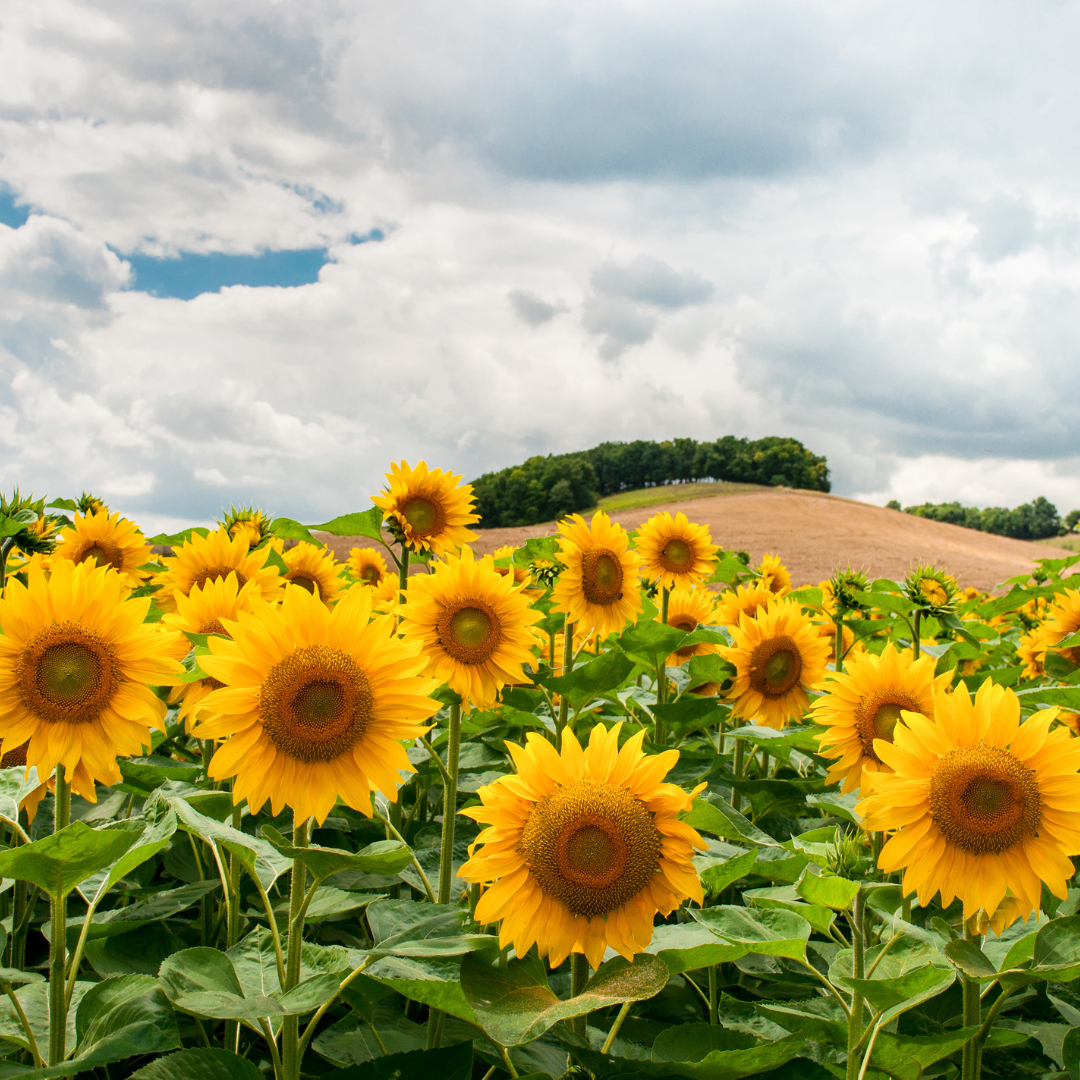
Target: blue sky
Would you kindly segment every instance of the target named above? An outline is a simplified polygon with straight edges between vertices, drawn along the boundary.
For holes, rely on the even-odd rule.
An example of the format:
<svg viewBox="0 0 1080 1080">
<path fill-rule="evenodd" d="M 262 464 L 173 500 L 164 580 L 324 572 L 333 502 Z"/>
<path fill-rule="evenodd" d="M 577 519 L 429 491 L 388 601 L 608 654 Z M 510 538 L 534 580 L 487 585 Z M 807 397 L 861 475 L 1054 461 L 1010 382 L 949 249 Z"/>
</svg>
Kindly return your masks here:
<svg viewBox="0 0 1080 1080">
<path fill-rule="evenodd" d="M 91 487 L 151 529 L 210 517 L 241 500 L 309 521 L 365 506 L 391 460 L 422 458 L 470 477 L 526 458 L 616 439 L 793 434 L 830 459 L 836 491 L 877 502 L 958 498 L 972 505 L 1013 504 L 1046 493 L 1063 511 L 1080 506 L 1077 316 L 1080 270 L 1077 107 L 1080 85 L 1073 54 L 1080 9 L 1051 1 L 966 3 L 742 0 L 434 4 L 224 0 L 145 6 L 111 0 L 44 0 L 0 9 L 0 485 L 65 495 Z"/>
</svg>

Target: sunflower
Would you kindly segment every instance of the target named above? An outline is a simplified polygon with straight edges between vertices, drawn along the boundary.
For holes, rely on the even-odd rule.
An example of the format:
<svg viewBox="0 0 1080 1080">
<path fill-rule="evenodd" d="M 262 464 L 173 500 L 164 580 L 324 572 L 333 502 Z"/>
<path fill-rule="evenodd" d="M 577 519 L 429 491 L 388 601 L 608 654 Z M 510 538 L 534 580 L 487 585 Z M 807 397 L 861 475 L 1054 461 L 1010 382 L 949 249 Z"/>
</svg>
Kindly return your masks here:
<svg viewBox="0 0 1080 1080">
<path fill-rule="evenodd" d="M 757 570 L 761 583 L 765 585 L 774 596 L 781 597 L 791 591 L 791 580 L 789 572 L 777 555 L 765 554 Z"/>
<path fill-rule="evenodd" d="M 530 684 L 521 664 L 536 662 L 531 650 L 542 642 L 540 636 L 530 628 L 544 616 L 529 607 L 529 599 L 510 577 L 498 574 L 490 555 L 477 561 L 471 549 L 464 546 L 459 557 L 448 553 L 431 574 L 415 576 L 398 613 L 402 620 L 398 630 L 406 638 L 419 642 L 428 664 L 427 671 L 462 697 L 466 708 L 473 704 L 483 709 L 494 705 L 499 691 L 507 683 Z"/>
<path fill-rule="evenodd" d="M 9 579 L 0 611 L 0 748 L 13 749 L 27 743 L 26 764 L 37 767 L 39 777 L 46 777 L 62 763 L 74 789 L 93 802 L 95 779 L 110 785 L 121 780 L 115 757 L 138 754 L 151 745 L 150 728 L 162 729 L 166 706 L 147 685 L 172 685 L 183 669 L 174 659 L 176 635 L 144 621 L 151 599 L 128 599 L 129 589 L 121 576 L 108 567 L 56 559 L 50 574 L 31 563 L 27 586 Z"/>
<path fill-rule="evenodd" d="M 186 596 L 194 586 L 201 586 L 208 580 L 218 580 L 235 571 L 240 588 L 252 581 L 257 581 L 261 598 L 269 600 L 278 599 L 283 582 L 275 566 L 265 563 L 269 548 L 250 552 L 247 538 L 242 534 L 231 540 L 223 528 L 204 536 L 192 531 L 188 540 L 174 550 L 174 556 L 162 559 L 166 568 L 153 579 L 161 588 L 157 596 L 158 603 L 169 612 L 177 609 L 172 595 L 177 589 Z"/>
<path fill-rule="evenodd" d="M 439 555 L 477 539 L 477 535 L 465 527 L 480 520 L 472 511 L 475 503 L 471 485 L 459 486 L 461 477 L 438 469 L 430 471 L 422 460 L 414 470 L 403 460 L 399 465 L 391 463 L 391 473 L 385 474 L 390 486 L 372 500 L 375 505 L 381 507 L 400 535 L 401 541 L 414 551 L 430 551 Z"/>
<path fill-rule="evenodd" d="M 269 535 L 270 518 L 260 510 L 252 506 L 243 506 L 239 508 L 232 507 L 223 521 L 218 522 L 219 526 L 226 531 L 230 539 L 244 538 L 250 548 L 254 548 Z"/>
<path fill-rule="evenodd" d="M 875 752 L 875 741 L 893 743 L 893 733 L 904 711 L 933 718 L 932 690 L 935 684 L 947 686 L 952 682 L 952 671 L 934 678 L 935 659 L 927 654 L 914 659 L 911 649 L 899 651 L 889 642 L 880 655 L 863 653 L 850 656 L 844 673 L 831 672 L 818 688 L 825 693 L 813 703 L 812 719 L 827 729 L 818 738 L 821 756 L 835 759 L 828 772 L 828 784 L 843 780 L 843 794 L 861 787 L 864 772 L 889 771 Z"/>
<path fill-rule="evenodd" d="M 692 633 L 700 626 L 711 626 L 716 624 L 716 597 L 712 591 L 704 587 L 693 588 L 675 587 L 669 594 L 667 625 Z M 693 656 L 715 653 L 719 646 L 705 643 L 678 648 L 666 661 L 667 666 L 681 666 Z"/>
<path fill-rule="evenodd" d="M 306 541 L 301 541 L 281 555 L 289 570 L 283 576 L 286 583 L 300 587 L 317 597 L 330 607 L 340 598 L 345 586 L 341 577 L 342 567 L 328 550 L 320 548 Z"/>
<path fill-rule="evenodd" d="M 379 552 L 370 547 L 355 547 L 350 550 L 350 554 L 345 567 L 361 585 L 379 586 L 389 574 L 389 569 L 385 560 Z"/>
<path fill-rule="evenodd" d="M 385 614 L 396 613 L 401 604 L 402 595 L 397 577 L 388 574 L 377 586 L 371 587 L 372 597 L 372 608 L 374 612 Z"/>
<path fill-rule="evenodd" d="M 766 608 L 771 600 L 776 599 L 768 586 L 759 580 L 739 586 L 733 590 L 726 590 L 720 593 L 717 599 L 716 618 L 717 624 L 728 626 L 738 623 L 741 615 L 745 613 L 750 617 L 755 617 L 760 609 Z"/>
<path fill-rule="evenodd" d="M 588 525 L 580 514 L 574 514 L 560 523 L 560 557 L 565 567 L 554 588 L 552 612 L 564 614 L 583 631 L 595 630 L 605 637 L 622 629 L 628 620 L 635 623 L 643 608 L 637 581 L 641 559 L 630 549 L 626 531 L 601 511 L 597 511 Z"/>
<path fill-rule="evenodd" d="M 1080 591 L 1068 589 L 1053 598 L 1053 602 L 1046 609 L 1042 628 L 1043 638 L 1042 656 L 1058 642 L 1080 629 Z M 1075 646 L 1060 650 L 1060 654 L 1074 664 L 1080 664 L 1080 647 Z"/>
<path fill-rule="evenodd" d="M 667 511 L 653 516 L 639 529 L 634 545 L 642 561 L 642 572 L 644 577 L 669 590 L 679 586 L 687 587 L 704 581 L 712 572 L 719 546 L 712 544 L 708 527 L 691 523 L 683 512 L 678 512 L 674 517 Z"/>
<path fill-rule="evenodd" d="M 459 876 L 473 883 L 492 883 L 477 903 L 476 920 L 485 924 L 501 921 L 500 946 L 513 943 L 516 954 L 523 958 L 534 944 L 554 969 L 572 952 L 584 953 L 593 969 L 598 968 L 609 945 L 628 960 L 650 945 L 655 914 L 669 915 L 687 897 L 703 903 L 702 888 L 692 862 L 695 850 L 706 846 L 696 831 L 678 819 L 705 784 L 690 793 L 661 780 L 679 759 L 676 749 L 648 757 L 641 749 L 644 731 L 635 734 L 618 749 L 619 722 L 609 729 L 596 724 L 584 752 L 570 728 L 563 729 L 561 754 L 543 737 L 530 732 L 525 747 L 506 743 L 518 771 L 478 790 L 481 804 L 460 812 L 487 825 L 476 840 L 481 847 L 460 869 Z"/>
<path fill-rule="evenodd" d="M 903 590 L 908 599 L 926 614 L 936 618 L 954 611 L 958 592 L 955 578 L 936 567 L 920 565 L 908 573 L 903 586 Z"/>
<path fill-rule="evenodd" d="M 238 805 L 245 797 L 255 814 L 269 798 L 274 816 L 290 805 L 298 822 L 313 816 L 322 823 L 338 799 L 372 817 L 371 790 L 378 789 L 391 801 L 396 801 L 399 770 L 414 772 L 400 740 L 417 738 L 429 729 L 423 723 L 440 708 L 430 695 L 439 684 L 420 675 L 426 663 L 417 644 L 394 637 L 392 617 L 371 618 L 372 590 L 354 584 L 332 610 L 303 588 L 287 588 L 279 606 L 252 598 L 252 611 L 240 611 L 236 620 L 221 620 L 231 639 L 210 637 L 210 655 L 199 658 L 203 671 L 224 685 L 203 699 L 194 736 L 205 739 L 228 739 L 215 753 L 208 772 L 213 779 L 234 776 L 233 797 Z"/>
<path fill-rule="evenodd" d="M 229 637 L 222 620 L 235 620 L 241 610 L 249 610 L 251 597 L 259 595 L 258 584 L 254 580 L 240 587 L 235 572 L 226 577 L 207 581 L 201 586 L 194 587 L 187 596 L 177 590 L 174 596 L 176 612 L 163 615 L 162 622 L 168 629 L 178 632 L 179 658 L 185 657 L 191 647 L 186 633 Z M 190 732 L 195 717 L 194 710 L 212 690 L 223 685 L 210 677 L 174 687 L 169 696 L 169 703 L 180 702 L 178 717 Z"/>
<path fill-rule="evenodd" d="M 733 647 L 719 647 L 719 654 L 736 666 L 737 675 L 727 697 L 735 701 L 732 714 L 764 726 L 779 728 L 802 715 L 809 702 L 806 690 L 820 681 L 825 674 L 829 646 L 794 600 L 774 600 L 754 618 L 744 615 L 729 630 L 734 642 Z"/>
<path fill-rule="evenodd" d="M 45 795 L 50 789 L 55 791 L 55 781 L 51 780 L 45 783 L 41 783 L 20 801 L 18 809 L 26 811 L 28 825 L 32 825 L 35 819 L 38 807 Z M 0 755 L 0 770 L 21 767 L 25 769 L 27 765 L 27 753 L 29 741 Z M 91 796 L 91 801 L 96 801 L 95 797 Z"/>
<path fill-rule="evenodd" d="M 878 864 L 886 873 L 904 869 L 903 893 L 915 892 L 924 907 L 939 892 L 943 908 L 959 896 L 967 919 L 983 909 L 990 920 L 1008 894 L 1014 898 L 1024 919 L 1040 905 L 1041 879 L 1054 895 L 1064 899 L 1075 868 L 1069 857 L 1080 852 L 1080 744 L 1064 726 L 1049 730 L 1058 710 L 1039 711 L 1021 725 L 1019 700 L 1013 691 L 986 680 L 972 699 L 963 683 L 952 694 L 937 684 L 932 691 L 934 720 L 907 711 L 894 730 L 894 743 L 875 742 L 875 753 L 895 772 L 869 774 L 870 795 L 857 804 L 867 830 L 898 830 L 882 849 Z"/>
<path fill-rule="evenodd" d="M 118 571 L 132 588 L 139 587 L 150 574 L 139 569 L 154 559 L 153 552 L 142 533 L 132 521 L 121 517 L 119 513 L 110 514 L 106 509 L 81 516 L 75 513 L 73 526 L 60 533 L 53 558 L 64 558 L 76 563 L 87 561 L 100 566 L 109 566 Z"/>
</svg>

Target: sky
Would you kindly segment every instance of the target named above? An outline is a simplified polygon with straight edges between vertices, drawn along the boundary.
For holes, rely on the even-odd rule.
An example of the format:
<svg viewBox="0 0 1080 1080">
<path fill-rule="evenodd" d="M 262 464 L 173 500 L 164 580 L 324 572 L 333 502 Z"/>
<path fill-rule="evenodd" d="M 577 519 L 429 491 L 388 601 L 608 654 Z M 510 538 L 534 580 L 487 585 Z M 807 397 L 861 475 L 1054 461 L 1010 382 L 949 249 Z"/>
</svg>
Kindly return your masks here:
<svg viewBox="0 0 1080 1080">
<path fill-rule="evenodd" d="M 876 503 L 932 500 L 1010 506 L 1046 494 L 1063 513 L 1080 505 L 1080 69 L 1075 61 L 1080 5 L 1059 0 L 879 3 L 874 0 L 491 0 L 366 2 L 362 0 L 38 0 L 0 6 L 0 488 L 68 496 L 91 489 L 152 531 L 209 521 L 235 502 L 313 523 L 368 506 L 391 461 L 421 459 L 469 479 L 533 455 L 583 449 L 604 440 L 793 436 L 829 459 L 834 492 Z"/>
</svg>

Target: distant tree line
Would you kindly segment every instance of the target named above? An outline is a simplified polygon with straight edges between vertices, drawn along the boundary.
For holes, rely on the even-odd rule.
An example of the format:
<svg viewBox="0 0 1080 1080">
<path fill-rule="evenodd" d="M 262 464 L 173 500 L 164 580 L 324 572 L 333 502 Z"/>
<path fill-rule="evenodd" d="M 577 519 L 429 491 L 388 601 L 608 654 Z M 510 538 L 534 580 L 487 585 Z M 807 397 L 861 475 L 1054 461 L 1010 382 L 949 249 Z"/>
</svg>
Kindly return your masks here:
<svg viewBox="0 0 1080 1080">
<path fill-rule="evenodd" d="M 592 507 L 604 496 L 653 486 L 698 481 L 725 481 L 830 491 L 829 472 L 825 458 L 814 454 L 795 438 L 768 437 L 757 440 L 725 436 L 710 443 L 681 438 L 668 441 L 605 442 L 590 450 L 558 455 L 536 456 L 519 465 L 484 475 L 472 482 L 482 527 L 523 526 L 556 519 Z"/>
<path fill-rule="evenodd" d="M 962 506 L 958 501 L 938 504 L 928 503 L 903 508 L 903 512 L 928 519 L 954 524 L 981 531 L 1015 538 L 1035 540 L 1063 535 L 1076 525 L 1080 517 L 1080 511 L 1071 511 L 1063 522 L 1054 504 L 1041 495 L 1033 501 L 1012 509 L 993 507 L 982 509 Z M 894 500 L 887 504 L 889 508 L 900 510 L 901 504 Z"/>
</svg>

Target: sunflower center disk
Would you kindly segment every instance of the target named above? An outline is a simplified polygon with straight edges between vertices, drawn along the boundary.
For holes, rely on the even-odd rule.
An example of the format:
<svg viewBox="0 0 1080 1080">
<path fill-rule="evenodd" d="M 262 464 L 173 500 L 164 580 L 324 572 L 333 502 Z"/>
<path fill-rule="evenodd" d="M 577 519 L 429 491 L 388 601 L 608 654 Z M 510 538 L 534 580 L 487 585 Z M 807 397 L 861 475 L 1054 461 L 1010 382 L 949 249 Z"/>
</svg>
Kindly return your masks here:
<svg viewBox="0 0 1080 1080">
<path fill-rule="evenodd" d="M 797 645 L 790 637 L 781 636 L 764 642 L 757 646 L 752 656 L 749 673 L 751 687 L 765 698 L 776 699 L 787 693 L 798 683 L 802 669 L 801 655 Z"/>
<path fill-rule="evenodd" d="M 618 601 L 622 597 L 623 573 L 622 566 L 617 554 L 606 549 L 594 548 L 585 553 L 582 560 L 582 587 L 586 600 L 591 603 L 606 606 Z"/>
<path fill-rule="evenodd" d="M 693 561 L 693 553 L 690 547 L 685 541 L 676 538 L 669 541 L 662 550 L 660 560 L 667 570 L 674 572 L 684 571 L 690 567 Z"/>
<path fill-rule="evenodd" d="M 495 649 L 500 639 L 500 621 L 495 611 L 486 603 L 478 599 L 460 600 L 443 612 L 438 621 L 437 628 L 440 643 L 447 653 L 457 661 L 469 665 L 479 664 L 485 661 Z"/>
<path fill-rule="evenodd" d="M 430 499 L 420 496 L 414 496 L 405 503 L 401 510 L 402 515 L 408 523 L 414 535 L 418 537 L 424 537 L 429 536 L 439 531 L 443 523 L 444 515 L 440 507 Z"/>
<path fill-rule="evenodd" d="M 536 803 L 523 829 L 519 847 L 535 880 L 546 894 L 563 903 L 573 914 L 589 917 L 608 914 L 626 903 L 648 885 L 659 866 L 661 839 L 649 810 L 625 788 L 584 778 L 558 789 Z"/>
<path fill-rule="evenodd" d="M 114 548 L 110 550 L 104 547 L 99 543 L 95 543 L 84 550 L 77 560 L 79 563 L 91 561 L 98 566 L 111 566 L 119 570 L 124 562 L 120 551 Z"/>
<path fill-rule="evenodd" d="M 1009 751 L 998 747 L 975 746 L 952 750 L 939 759 L 931 779 L 930 801 L 933 820 L 948 841 L 970 854 L 999 853 L 1036 834 L 1041 818 L 1041 799 L 1034 773 Z"/>
<path fill-rule="evenodd" d="M 673 627 L 688 632 L 692 632 L 698 628 L 698 622 L 689 616 L 683 615 L 670 618 L 668 624 Z M 696 646 L 690 645 L 676 650 L 676 655 L 682 658 L 684 658 L 694 654 Z"/>
<path fill-rule="evenodd" d="M 288 578 L 290 584 L 296 585 L 317 596 L 321 595 L 316 582 L 308 576 L 300 574 Z"/>
<path fill-rule="evenodd" d="M 360 577 L 363 581 L 375 584 L 379 583 L 380 575 L 378 568 L 374 566 L 368 566 L 363 569 L 360 574 Z"/>
<path fill-rule="evenodd" d="M 209 581 L 216 581 L 224 579 L 231 573 L 236 573 L 238 588 L 242 588 L 246 584 L 247 578 L 235 567 L 222 564 L 217 565 L 201 569 L 193 578 L 191 588 L 201 588 Z"/>
<path fill-rule="evenodd" d="M 83 723 L 95 719 L 106 706 L 118 687 L 120 679 L 119 663 L 111 647 L 96 634 L 75 623 L 56 624 L 41 631 L 29 642 L 19 662 L 18 673 L 24 703 L 37 716 L 49 722 Z"/>
<path fill-rule="evenodd" d="M 264 727 L 275 746 L 284 753 L 306 763 L 332 760 L 342 755 L 362 737 L 372 718 L 373 699 L 367 676 L 349 655 L 323 645 L 313 645 L 298 649 L 270 669 L 261 690 L 260 713 Z"/>
<path fill-rule="evenodd" d="M 893 743 L 896 724 L 901 722 L 901 712 L 905 710 L 913 712 L 921 712 L 920 703 L 900 692 L 893 691 L 884 693 L 871 693 L 860 702 L 855 715 L 856 725 L 865 755 L 880 763 L 872 744 L 876 738 Z"/>
</svg>

